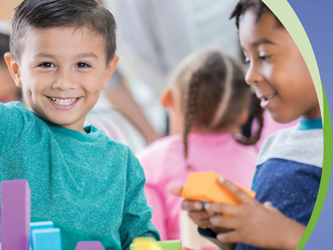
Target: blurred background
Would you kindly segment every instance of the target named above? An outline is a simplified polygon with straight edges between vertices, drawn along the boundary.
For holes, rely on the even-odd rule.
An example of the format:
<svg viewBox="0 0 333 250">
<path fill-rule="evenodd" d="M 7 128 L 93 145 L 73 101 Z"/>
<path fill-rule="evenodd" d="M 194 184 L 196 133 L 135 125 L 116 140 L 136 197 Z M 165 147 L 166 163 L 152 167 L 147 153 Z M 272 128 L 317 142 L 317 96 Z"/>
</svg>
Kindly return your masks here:
<svg viewBox="0 0 333 250">
<path fill-rule="evenodd" d="M 117 43 L 118 47 L 117 53 L 120 57 L 119 65 L 110 82 L 108 89 L 103 92 L 99 102 L 87 117 L 87 122 L 105 130 L 109 136 L 130 146 L 134 153 L 153 141 L 168 134 L 168 118 L 167 113 L 160 103 L 160 96 L 168 80 L 176 65 L 188 54 L 201 48 L 214 46 L 222 49 L 227 53 L 236 57 L 240 57 L 241 53 L 237 36 L 237 31 L 233 22 L 229 20 L 230 14 L 237 1 L 232 0 L 107 0 L 99 0 L 97 1 L 111 11 L 115 17 L 118 25 L 117 35 L 118 39 Z M 0 63 L 1 82 L 0 89 L 0 101 L 5 102 L 23 99 L 6 71 L 4 63 Z M 10 22 L 14 9 L 22 0 L 0 0 L 0 33 L 4 35 L 10 35 Z M 7 36 L 1 36 L 2 54 L 6 52 L 6 43 Z"/>
<path fill-rule="evenodd" d="M 96 1 L 111 11 L 115 17 L 118 26 L 117 33 L 117 53 L 120 58 L 118 66 L 110 81 L 108 88 L 102 92 L 99 102 L 87 117 L 86 124 L 92 124 L 96 127 L 104 130 L 108 136 L 129 146 L 135 153 L 156 140 L 170 134 L 167 110 L 161 105 L 160 97 L 164 89 L 170 80 L 170 76 L 179 62 L 190 53 L 203 48 L 212 47 L 222 49 L 225 53 L 242 60 L 242 54 L 234 21 L 228 18 L 238 0 L 100 0 Z M 3 58 L 4 53 L 9 51 L 10 22 L 15 8 L 22 0 L 0 0 L 0 102 L 7 102 L 16 100 L 24 102 L 24 98 L 16 87 L 10 76 Z M 288 125 L 276 124 L 265 111 L 264 115 L 265 125 L 258 145 L 258 149 L 267 136 L 273 132 Z M 249 125 L 252 130 L 250 120 Z"/>
</svg>

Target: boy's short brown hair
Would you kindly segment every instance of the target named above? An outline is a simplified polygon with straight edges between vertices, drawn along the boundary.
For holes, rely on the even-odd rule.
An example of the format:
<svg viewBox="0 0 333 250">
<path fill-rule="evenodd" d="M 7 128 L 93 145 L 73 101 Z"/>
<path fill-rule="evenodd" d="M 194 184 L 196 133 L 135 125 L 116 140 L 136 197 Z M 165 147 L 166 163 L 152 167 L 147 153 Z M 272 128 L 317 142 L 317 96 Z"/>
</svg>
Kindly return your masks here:
<svg viewBox="0 0 333 250">
<path fill-rule="evenodd" d="M 24 0 L 15 10 L 14 16 L 12 22 L 12 33 L 10 43 L 10 51 L 18 61 L 24 49 L 22 41 L 29 27 L 37 29 L 42 29 L 62 27 L 72 27 L 77 28 L 86 27 L 96 34 L 103 36 L 105 43 L 106 57 L 108 62 L 112 59 L 115 54 L 116 48 L 116 23 L 112 14 L 94 0 Z"/>
</svg>

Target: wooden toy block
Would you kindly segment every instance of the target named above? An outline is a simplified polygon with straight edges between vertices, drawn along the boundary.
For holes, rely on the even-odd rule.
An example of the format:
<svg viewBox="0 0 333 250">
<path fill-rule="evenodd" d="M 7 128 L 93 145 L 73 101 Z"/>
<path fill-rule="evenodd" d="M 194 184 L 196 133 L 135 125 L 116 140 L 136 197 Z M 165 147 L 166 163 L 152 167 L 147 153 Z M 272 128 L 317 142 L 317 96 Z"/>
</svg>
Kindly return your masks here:
<svg viewBox="0 0 333 250">
<path fill-rule="evenodd" d="M 31 212 L 30 207 L 31 200 L 30 193 L 30 188 L 27 180 L 14 180 L 10 181 L 2 181 L 1 184 L 1 243 L 2 250 L 30 250 L 30 216 Z"/>
<path fill-rule="evenodd" d="M 54 228 L 54 225 L 52 221 L 46 221 L 42 222 L 31 222 L 30 225 L 30 230 L 31 234 L 30 243 L 31 250 L 34 250 L 33 243 L 33 236 L 32 231 L 38 229 L 45 229 Z"/>
<path fill-rule="evenodd" d="M 105 250 L 105 249 L 101 243 L 102 242 L 96 241 L 86 241 L 84 242 L 79 242 L 76 247 L 75 250 Z"/>
<path fill-rule="evenodd" d="M 137 239 L 142 239 L 145 241 L 148 239 L 148 242 L 153 242 L 155 243 L 164 250 L 181 250 L 181 244 L 180 240 L 176 240 L 162 241 L 155 241 L 154 239 L 150 238 L 139 238 Z M 133 240 L 135 241 L 130 245 L 130 250 L 137 250 L 137 243 L 136 245 L 137 240 Z"/>
<path fill-rule="evenodd" d="M 208 239 L 201 236 L 198 231 L 198 227 L 193 221 L 193 220 L 188 217 L 188 215 L 187 211 L 181 211 L 179 214 L 179 222 L 180 238 L 183 248 L 185 247 L 192 250 L 201 250 L 205 248 L 209 248 L 216 247 L 216 245 L 210 241 Z"/>
<path fill-rule="evenodd" d="M 36 229 L 32 231 L 33 237 L 33 244 L 34 250 L 60 250 L 62 249 L 61 240 L 61 236 L 60 229 L 56 228 L 53 228 L 49 229 Z"/>
<path fill-rule="evenodd" d="M 219 184 L 218 180 L 220 175 L 214 172 L 201 172 L 199 173 L 190 173 L 187 179 L 186 183 L 181 192 L 181 196 L 189 200 L 193 200 L 209 202 L 224 203 L 232 205 L 239 205 L 240 203 L 237 197 L 226 188 Z M 253 198 L 255 197 L 255 192 L 246 189 L 242 187 L 237 185 L 240 188 L 250 196 Z"/>
<path fill-rule="evenodd" d="M 163 250 L 181 250 L 181 244 L 180 240 L 170 240 L 168 241 L 157 241 L 156 243 L 161 247 L 162 247 Z"/>
<path fill-rule="evenodd" d="M 137 238 L 135 239 L 134 240 L 132 245 L 131 243 L 130 250 L 163 250 L 163 248 L 157 244 L 157 242 L 152 238 Z"/>
</svg>

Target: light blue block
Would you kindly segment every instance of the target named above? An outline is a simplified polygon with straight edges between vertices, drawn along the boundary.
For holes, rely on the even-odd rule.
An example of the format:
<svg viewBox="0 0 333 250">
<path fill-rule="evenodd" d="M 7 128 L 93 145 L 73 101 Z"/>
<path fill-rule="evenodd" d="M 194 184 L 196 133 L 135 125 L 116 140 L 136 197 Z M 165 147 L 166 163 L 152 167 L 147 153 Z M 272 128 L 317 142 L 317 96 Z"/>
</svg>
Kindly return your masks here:
<svg viewBox="0 0 333 250">
<path fill-rule="evenodd" d="M 33 243 L 33 236 L 32 231 L 36 229 L 47 229 L 54 228 L 54 225 L 52 221 L 44 221 L 42 222 L 31 222 L 30 225 L 31 234 L 30 245 L 31 250 L 34 250 Z"/>
<path fill-rule="evenodd" d="M 61 236 L 60 229 L 58 228 L 53 228 L 51 229 L 37 229 L 33 230 L 33 240 L 34 250 L 60 250 L 62 249 L 61 244 Z"/>
</svg>

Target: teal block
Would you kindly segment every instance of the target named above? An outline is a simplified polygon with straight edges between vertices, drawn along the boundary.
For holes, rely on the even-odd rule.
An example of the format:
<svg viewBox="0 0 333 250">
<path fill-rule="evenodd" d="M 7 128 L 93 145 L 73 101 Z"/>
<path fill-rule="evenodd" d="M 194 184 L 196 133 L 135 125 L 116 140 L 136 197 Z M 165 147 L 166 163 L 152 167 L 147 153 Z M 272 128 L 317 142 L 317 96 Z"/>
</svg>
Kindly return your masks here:
<svg viewBox="0 0 333 250">
<path fill-rule="evenodd" d="M 53 229 L 37 229 L 33 230 L 33 240 L 34 250 L 60 250 L 62 249 L 61 242 L 61 236 L 60 229 L 56 228 L 51 228 Z"/>
<path fill-rule="evenodd" d="M 45 221 L 41 222 L 31 222 L 30 225 L 31 234 L 29 235 L 31 235 L 30 244 L 30 249 L 33 250 L 34 250 L 33 241 L 33 235 L 32 231 L 38 229 L 47 229 L 54 228 L 54 225 L 52 221 Z"/>
</svg>

